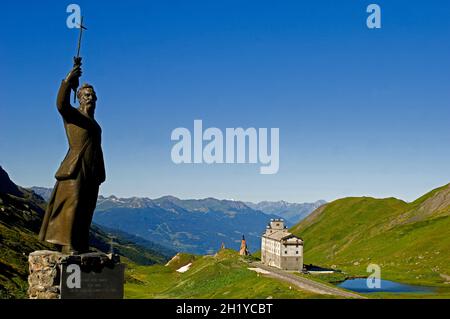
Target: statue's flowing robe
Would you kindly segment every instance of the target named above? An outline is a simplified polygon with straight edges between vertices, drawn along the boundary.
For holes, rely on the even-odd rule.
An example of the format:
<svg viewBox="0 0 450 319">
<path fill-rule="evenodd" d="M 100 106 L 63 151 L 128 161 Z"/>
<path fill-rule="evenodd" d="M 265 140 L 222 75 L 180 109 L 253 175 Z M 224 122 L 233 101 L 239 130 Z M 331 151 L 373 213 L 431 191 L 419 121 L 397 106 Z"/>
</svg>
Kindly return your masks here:
<svg viewBox="0 0 450 319">
<path fill-rule="evenodd" d="M 50 199 L 48 205 L 40 231 L 39 238 L 48 242 L 61 245 L 67 245 L 78 251 L 87 251 L 89 247 L 89 230 L 96 204 L 100 184 L 105 181 L 105 172 L 101 142 L 101 128 L 95 120 L 70 105 L 70 94 L 71 90 L 67 82 L 63 80 L 58 95 L 57 102 L 58 110 L 62 117 L 69 145 L 68 152 L 55 175 L 57 180 Z"/>
</svg>

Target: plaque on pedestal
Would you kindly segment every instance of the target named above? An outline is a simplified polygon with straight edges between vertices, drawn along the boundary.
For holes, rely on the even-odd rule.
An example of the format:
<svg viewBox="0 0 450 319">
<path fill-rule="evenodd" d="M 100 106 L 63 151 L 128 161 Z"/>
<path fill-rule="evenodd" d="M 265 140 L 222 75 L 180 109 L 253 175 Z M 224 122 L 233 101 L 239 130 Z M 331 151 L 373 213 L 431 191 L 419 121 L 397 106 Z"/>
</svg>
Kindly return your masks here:
<svg viewBox="0 0 450 319">
<path fill-rule="evenodd" d="M 29 259 L 30 274 L 29 277 L 29 297 L 32 299 L 122 299 L 124 294 L 124 275 L 125 265 L 121 263 L 118 255 L 107 255 L 103 253 L 88 253 L 77 255 L 66 255 L 59 252 L 47 251 L 37 251 L 30 254 Z"/>
</svg>

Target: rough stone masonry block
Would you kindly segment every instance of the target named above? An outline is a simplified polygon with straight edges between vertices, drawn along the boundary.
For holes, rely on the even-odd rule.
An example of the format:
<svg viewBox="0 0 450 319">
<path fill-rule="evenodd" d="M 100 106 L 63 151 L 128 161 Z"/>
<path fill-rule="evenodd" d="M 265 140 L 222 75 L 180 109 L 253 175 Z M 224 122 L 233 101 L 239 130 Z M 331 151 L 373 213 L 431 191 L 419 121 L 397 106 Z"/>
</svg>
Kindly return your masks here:
<svg viewBox="0 0 450 319">
<path fill-rule="evenodd" d="M 45 251 L 35 251 L 29 255 L 29 269 L 30 273 L 28 278 L 29 286 L 28 294 L 30 299 L 85 299 L 89 298 L 106 299 L 119 299 L 123 298 L 124 273 L 125 265 L 120 263 L 119 255 L 108 255 L 96 252 L 77 255 L 66 255 L 59 252 L 43 250 Z"/>
</svg>

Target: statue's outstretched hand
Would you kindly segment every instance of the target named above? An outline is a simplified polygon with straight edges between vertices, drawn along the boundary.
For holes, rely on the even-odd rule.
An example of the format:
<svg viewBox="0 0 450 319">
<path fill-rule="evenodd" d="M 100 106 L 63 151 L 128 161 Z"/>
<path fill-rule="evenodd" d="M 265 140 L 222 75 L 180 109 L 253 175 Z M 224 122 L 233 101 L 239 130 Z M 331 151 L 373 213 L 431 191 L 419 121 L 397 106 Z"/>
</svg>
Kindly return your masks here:
<svg viewBox="0 0 450 319">
<path fill-rule="evenodd" d="M 65 81 L 69 83 L 71 87 L 75 85 L 78 86 L 79 77 L 82 75 L 81 65 L 77 65 L 73 67 L 73 68 L 68 74 L 65 79 Z"/>
</svg>

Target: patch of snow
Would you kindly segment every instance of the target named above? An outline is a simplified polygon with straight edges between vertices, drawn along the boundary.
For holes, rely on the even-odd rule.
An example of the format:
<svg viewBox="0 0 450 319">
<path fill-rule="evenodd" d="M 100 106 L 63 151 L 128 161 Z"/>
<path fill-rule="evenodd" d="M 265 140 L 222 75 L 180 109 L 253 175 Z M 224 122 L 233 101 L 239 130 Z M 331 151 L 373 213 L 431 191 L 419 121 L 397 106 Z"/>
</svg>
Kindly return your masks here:
<svg viewBox="0 0 450 319">
<path fill-rule="evenodd" d="M 190 263 L 186 265 L 179 268 L 180 269 L 175 270 L 180 273 L 183 273 L 189 270 L 189 269 L 192 264 L 193 263 Z"/>
</svg>

